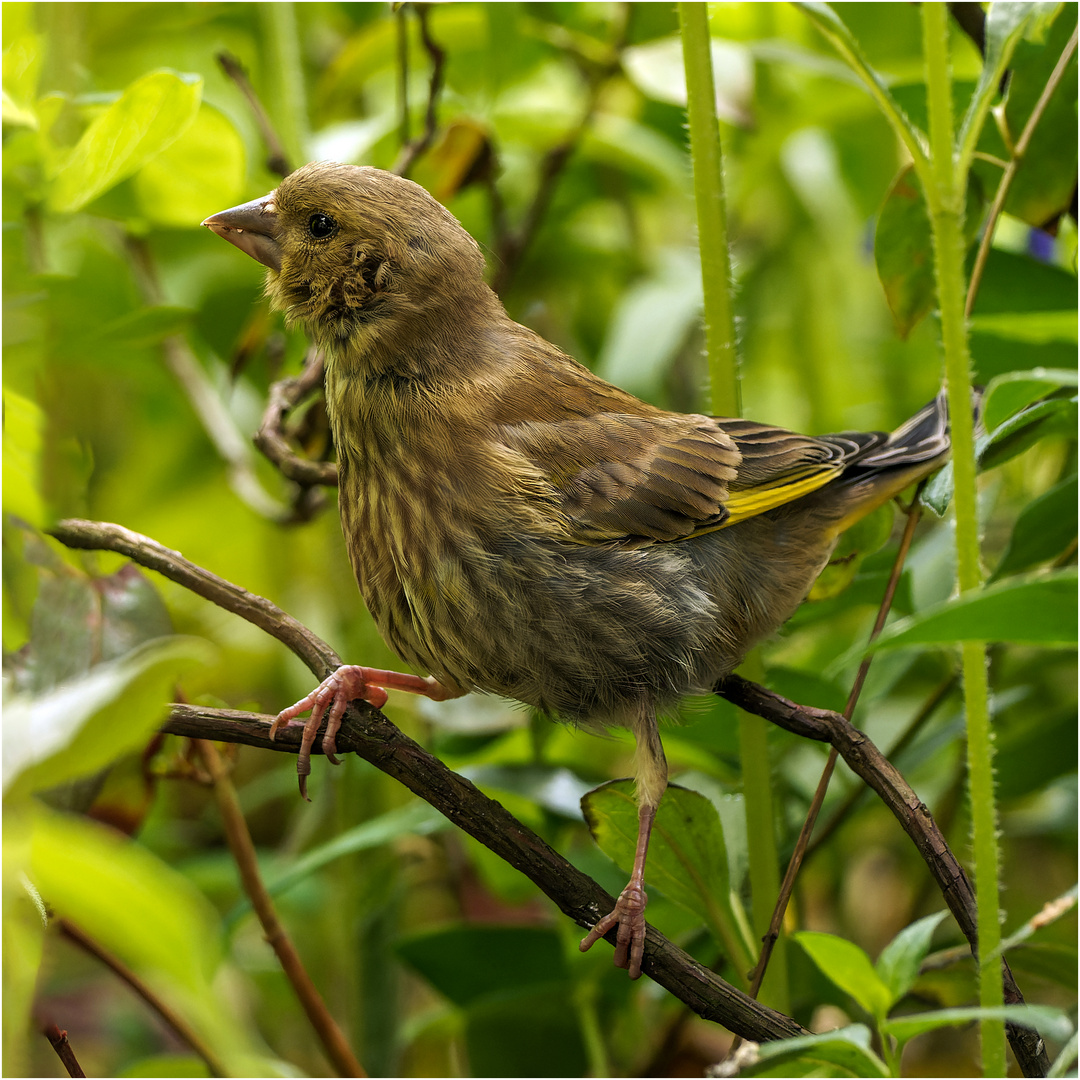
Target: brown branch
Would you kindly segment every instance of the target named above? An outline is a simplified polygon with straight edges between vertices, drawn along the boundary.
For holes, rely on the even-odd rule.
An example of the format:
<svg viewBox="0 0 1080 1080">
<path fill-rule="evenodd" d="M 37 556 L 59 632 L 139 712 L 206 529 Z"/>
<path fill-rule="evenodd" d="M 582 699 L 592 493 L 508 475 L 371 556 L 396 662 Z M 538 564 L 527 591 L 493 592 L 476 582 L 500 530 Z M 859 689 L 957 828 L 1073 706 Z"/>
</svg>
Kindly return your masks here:
<svg viewBox="0 0 1080 1080">
<path fill-rule="evenodd" d="M 117 957 L 108 951 L 68 920 L 63 918 L 58 920 L 60 931 L 65 937 L 106 966 L 122 981 L 126 983 L 196 1055 L 204 1061 L 211 1075 L 217 1077 L 229 1076 L 229 1072 L 214 1052 L 182 1016 L 177 1013 L 149 986 Z"/>
<path fill-rule="evenodd" d="M 360 702 L 349 707 L 337 744 L 340 751 L 351 750 L 396 779 L 529 878 L 580 926 L 592 926 L 614 900 L 502 807 L 402 733 L 378 711 Z M 796 704 L 738 676 L 729 676 L 715 691 L 734 704 L 796 734 L 833 745 L 850 768 L 879 795 L 914 842 L 973 949 L 976 945 L 975 903 L 971 885 L 922 801 L 868 738 L 840 714 Z M 303 625 L 266 600 L 213 575 L 152 540 L 113 524 L 66 520 L 49 531 L 69 547 L 117 551 L 254 623 L 288 646 L 321 680 L 342 663 L 334 651 Z M 796 1021 L 757 1002 L 700 965 L 650 926 L 643 970 L 701 1016 L 722 1024 L 742 1037 L 762 1041 L 803 1033 Z M 267 718 L 176 705 L 164 730 L 188 736 L 263 745 L 276 750 L 300 741 L 300 724 L 279 730 L 276 747 L 269 743 Z M 1049 1063 L 1037 1032 L 1009 1025 L 1010 1042 L 1026 1076 L 1044 1075 Z M 1003 961 L 1006 1003 L 1024 1002 L 1007 964 Z"/>
<path fill-rule="evenodd" d="M 301 375 L 280 380 L 272 385 L 260 427 L 254 437 L 255 446 L 288 478 L 305 487 L 337 485 L 337 467 L 333 462 L 315 461 L 296 454 L 288 442 L 285 430 L 285 420 L 288 413 L 311 392 L 322 385 L 323 363 L 320 355 L 316 353 L 308 363 Z"/>
<path fill-rule="evenodd" d="M 220 755 L 211 741 L 196 738 L 194 745 L 210 776 L 228 844 L 239 871 L 244 890 L 251 901 L 262 928 L 328 1057 L 340 1076 L 359 1077 L 367 1076 L 303 965 L 301 958 L 286 930 L 279 920 L 270 895 L 263 882 L 258 866 L 255 847 L 239 804 L 235 788 Z"/>
<path fill-rule="evenodd" d="M 916 846 L 974 953 L 977 949 L 976 906 L 971 884 L 928 810 L 902 776 L 867 737 L 839 713 L 796 704 L 756 684 L 732 674 L 714 691 L 737 706 L 800 736 L 832 744 L 851 770 L 875 791 Z M 1008 1025 L 1010 1044 L 1025 1076 L 1044 1076 L 1049 1065 L 1042 1039 L 1031 1029 Z M 1006 1004 L 1021 1004 L 1024 1000 L 1006 961 L 1001 961 Z"/>
<path fill-rule="evenodd" d="M 216 56 L 220 67 L 224 72 L 236 85 L 247 100 L 268 152 L 266 164 L 269 171 L 283 177 L 292 172 L 282 143 L 266 111 L 251 85 L 246 72 L 239 59 L 225 49 Z"/>
<path fill-rule="evenodd" d="M 66 1030 L 62 1030 L 54 1023 L 50 1021 L 43 1024 L 43 1033 L 50 1043 L 70 1077 L 85 1077 L 85 1073 L 82 1069 L 68 1041 L 68 1034 Z"/>
<path fill-rule="evenodd" d="M 577 869 L 505 809 L 404 734 L 373 707 L 360 703 L 350 706 L 336 740 L 338 752 L 354 752 L 402 784 L 532 880 L 568 916 L 582 927 L 591 927 L 615 902 L 600 885 Z M 648 927 L 644 971 L 699 1015 L 758 1042 L 805 1033 L 794 1020 L 754 1001 L 687 955 L 652 926 Z M 174 704 L 162 730 L 175 735 L 243 743 L 271 750 L 297 753 L 303 728 L 296 724 L 280 729 L 274 742 L 269 741 L 270 716 Z M 318 738 L 313 752 L 322 752 Z"/>
<path fill-rule="evenodd" d="M 957 677 L 954 673 L 949 675 L 933 690 L 899 738 L 886 755 L 891 761 L 907 748 L 957 684 Z M 858 783 L 829 820 L 815 835 L 806 852 L 806 859 L 811 858 L 837 830 L 868 790 L 864 784 Z"/>
<path fill-rule="evenodd" d="M 503 808 L 410 739 L 372 707 L 363 704 L 350 706 L 336 744 L 341 752 L 354 751 L 437 808 L 446 817 L 528 876 L 567 914 L 583 927 L 590 927 L 615 903 L 605 890 L 574 867 Z M 66 519 L 49 532 L 72 548 L 114 550 L 255 624 L 289 647 L 320 680 L 342 664 L 338 655 L 308 629 L 268 601 L 217 577 L 153 540 L 113 524 Z M 700 1015 L 758 1042 L 805 1033 L 793 1019 L 757 1003 L 702 966 L 650 926 L 644 971 Z M 299 749 L 300 725 L 283 727 L 272 744 L 268 736 L 270 718 L 226 710 L 203 709 L 175 704 L 163 731 L 188 737 L 243 743 L 277 751 Z"/>
<path fill-rule="evenodd" d="M 1012 150 L 1011 158 L 999 183 L 977 253 L 969 283 L 965 307 L 965 317 L 971 317 L 978 291 L 988 258 L 997 222 L 1016 174 L 1025 156 L 1035 129 L 1077 49 L 1077 31 L 1075 28 L 1031 113 L 1020 136 Z"/>
<path fill-rule="evenodd" d="M 430 79 L 424 131 L 419 137 L 406 143 L 393 167 L 392 171 L 398 175 L 407 177 L 416 160 L 429 148 L 434 139 L 437 127 L 437 108 L 443 85 L 446 53 L 431 37 L 429 26 L 430 5 L 426 3 L 412 3 L 417 14 L 422 42 L 431 60 L 432 68 Z M 407 105 L 403 93 L 403 114 L 402 131 L 407 133 Z M 405 33 L 404 9 L 399 14 L 402 35 Z M 403 63 L 402 67 L 403 87 L 406 76 Z M 406 37 L 405 54 L 407 63 L 407 41 Z"/>
</svg>

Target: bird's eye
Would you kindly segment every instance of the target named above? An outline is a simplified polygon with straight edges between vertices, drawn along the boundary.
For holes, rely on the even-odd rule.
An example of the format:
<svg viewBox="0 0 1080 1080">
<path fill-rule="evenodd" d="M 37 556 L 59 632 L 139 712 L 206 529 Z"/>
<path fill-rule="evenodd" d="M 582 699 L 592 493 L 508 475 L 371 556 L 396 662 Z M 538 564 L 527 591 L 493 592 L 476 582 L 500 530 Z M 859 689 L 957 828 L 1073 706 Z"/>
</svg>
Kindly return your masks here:
<svg viewBox="0 0 1080 1080">
<path fill-rule="evenodd" d="M 310 218 L 308 224 L 308 232 L 316 239 L 326 239 L 333 235 L 338 229 L 337 222 L 331 217 L 323 213 L 315 213 Z"/>
</svg>

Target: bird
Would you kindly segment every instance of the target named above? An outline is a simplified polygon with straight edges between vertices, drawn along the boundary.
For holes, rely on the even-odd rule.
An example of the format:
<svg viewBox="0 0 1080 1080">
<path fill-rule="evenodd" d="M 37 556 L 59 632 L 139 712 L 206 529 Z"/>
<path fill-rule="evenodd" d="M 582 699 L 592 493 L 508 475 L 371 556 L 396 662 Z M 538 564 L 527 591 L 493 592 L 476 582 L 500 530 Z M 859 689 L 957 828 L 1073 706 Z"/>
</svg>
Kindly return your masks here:
<svg viewBox="0 0 1080 1080">
<path fill-rule="evenodd" d="M 631 876 L 611 912 L 600 918 L 579 945 L 583 952 L 615 930 L 615 963 L 637 979 L 644 961 L 647 853 L 652 826 L 669 776 L 658 724 L 685 695 L 709 694 L 753 646 L 773 635 L 806 597 L 843 530 L 943 464 L 949 450 L 948 417 L 943 394 L 893 432 L 845 432 L 812 437 L 751 420 L 665 411 L 609 383 L 510 316 L 486 282 L 482 249 L 451 213 L 415 182 L 373 167 L 316 161 L 288 174 L 270 194 L 205 218 L 203 225 L 267 267 L 265 292 L 290 324 L 301 324 L 324 357 L 326 404 L 338 463 L 340 523 L 360 593 L 386 643 L 419 675 L 345 665 L 275 719 L 272 733 L 306 713 L 301 760 L 306 763 L 324 717 L 323 751 L 335 762 L 335 737 L 348 702 L 362 699 L 380 708 L 395 689 L 442 701 L 476 690 L 520 701 L 550 717 L 595 730 L 621 726 L 634 734 L 638 836 Z"/>
</svg>

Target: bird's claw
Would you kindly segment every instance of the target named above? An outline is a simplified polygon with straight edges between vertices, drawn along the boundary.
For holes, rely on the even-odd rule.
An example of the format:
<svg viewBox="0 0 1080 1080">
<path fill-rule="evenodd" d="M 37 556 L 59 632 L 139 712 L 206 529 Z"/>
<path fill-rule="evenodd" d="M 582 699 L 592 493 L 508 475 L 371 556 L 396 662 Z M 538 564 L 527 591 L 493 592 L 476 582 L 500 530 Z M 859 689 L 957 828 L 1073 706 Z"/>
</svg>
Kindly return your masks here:
<svg viewBox="0 0 1080 1080">
<path fill-rule="evenodd" d="M 307 799 L 306 778 L 311 772 L 310 755 L 323 718 L 327 717 L 322 743 L 323 753 L 332 764 L 341 764 L 336 755 L 336 738 L 346 709 L 350 702 L 361 699 L 369 702 L 377 708 L 385 704 L 388 694 L 383 688 L 368 681 L 370 669 L 350 665 L 340 667 L 304 698 L 279 713 L 271 725 L 269 735 L 272 741 L 280 728 L 310 710 L 310 715 L 305 723 L 297 763 L 300 791 L 303 798 Z"/>
<path fill-rule="evenodd" d="M 641 884 L 631 881 L 620 895 L 613 910 L 599 920 L 579 944 L 580 951 L 585 952 L 617 925 L 618 929 L 613 963 L 618 967 L 627 969 L 630 979 L 637 979 L 641 976 L 646 932 L 644 913 L 647 903 L 647 894 Z"/>
</svg>

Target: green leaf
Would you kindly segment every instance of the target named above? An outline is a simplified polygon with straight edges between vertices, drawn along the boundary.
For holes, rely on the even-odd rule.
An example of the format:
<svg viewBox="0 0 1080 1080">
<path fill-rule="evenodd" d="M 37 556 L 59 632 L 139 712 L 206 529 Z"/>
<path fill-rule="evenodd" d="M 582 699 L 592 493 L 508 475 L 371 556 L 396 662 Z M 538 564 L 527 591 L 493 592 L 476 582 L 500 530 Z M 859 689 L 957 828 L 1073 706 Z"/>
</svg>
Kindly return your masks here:
<svg viewBox="0 0 1080 1080">
<path fill-rule="evenodd" d="M 1077 571 L 1072 568 L 1055 574 L 1008 580 L 945 602 L 888 626 L 870 646 L 870 650 L 920 644 L 949 644 L 960 641 L 1007 642 L 1049 646 L 1066 646 L 1077 642 Z"/>
<path fill-rule="evenodd" d="M 874 254 L 877 271 L 900 336 L 905 339 L 910 331 L 934 305 L 933 253 L 930 225 L 922 192 L 912 167 L 908 165 L 894 182 L 879 213 L 874 237 Z"/>
<path fill-rule="evenodd" d="M 191 1077 L 196 1078 L 207 1077 L 211 1075 L 205 1062 L 194 1054 L 156 1054 L 131 1063 L 117 1073 L 118 1077 L 129 1078 L 144 1077 L 153 1078 Z"/>
<path fill-rule="evenodd" d="M 755 1063 L 740 1070 L 739 1075 L 776 1075 L 776 1069 L 781 1063 L 799 1061 L 816 1062 L 838 1067 L 857 1077 L 888 1077 L 890 1073 L 886 1065 L 871 1049 L 871 1034 L 867 1026 L 859 1024 L 823 1033 L 765 1042 L 757 1046 Z"/>
<path fill-rule="evenodd" d="M 159 725 L 178 673 L 193 663 L 207 660 L 208 646 L 193 638 L 169 638 L 147 643 L 121 659 L 98 665 L 87 675 L 40 696 L 17 696 L 5 702 L 5 720 L 2 730 L 5 798 L 11 800 L 93 773 L 126 752 L 141 748 Z"/>
<path fill-rule="evenodd" d="M 4 387 L 3 392 L 3 507 L 5 515 L 11 514 L 35 526 L 42 527 L 46 524 L 46 512 L 41 490 L 41 466 L 43 415 L 36 403 Z"/>
<path fill-rule="evenodd" d="M 985 471 L 1003 464 L 1043 439 L 1062 436 L 1075 439 L 1077 428 L 1077 396 L 1060 396 L 1041 401 L 1017 414 L 1001 424 L 988 435 L 977 440 L 976 450 L 981 469 Z"/>
<path fill-rule="evenodd" d="M 903 1043 L 918 1035 L 944 1027 L 961 1025 L 976 1021 L 989 1020 L 1002 1020 L 1036 1029 L 1044 1038 L 1067 1039 L 1074 1029 L 1064 1011 L 1046 1006 L 1026 1005 L 1013 1005 L 993 1008 L 967 1007 L 946 1009 L 930 1013 L 914 1014 L 882 1021 L 880 1028 L 882 1035 L 890 1035 Z"/>
<path fill-rule="evenodd" d="M 182 135 L 144 165 L 135 177 L 134 184 L 141 211 L 151 223 L 166 227 L 193 228 L 216 207 L 231 206 L 240 201 L 246 176 L 246 156 L 243 141 L 232 123 L 224 114 L 203 102 L 194 120 Z"/>
<path fill-rule="evenodd" d="M 997 313 L 1071 311 L 1075 317 L 1077 302 L 1077 280 L 1075 275 L 1058 266 L 1040 261 L 1028 255 L 994 248 L 990 251 L 973 311 L 974 318 Z"/>
<path fill-rule="evenodd" d="M 505 992 L 473 1002 L 465 1012 L 465 1042 L 469 1065 L 469 1075 L 480 1077 L 545 1076 L 587 1076 L 588 1064 L 582 1034 L 584 1027 L 569 986 L 514 992 Z M 475 965 L 477 959 L 475 955 L 464 962 Z"/>
<path fill-rule="evenodd" d="M 1042 227 L 1068 208 L 1077 182 L 1077 58 L 1074 52 L 1062 79 L 1055 89 L 1034 131 L 1026 152 L 1017 169 L 1004 206 L 1005 212 L 1035 227 Z M 1019 138 L 1077 23 L 1077 5 L 1065 4 L 1060 10 L 1043 42 L 1022 41 L 1017 46 L 1011 63 L 1008 91 L 1004 106 L 1005 121 L 1013 141 Z"/>
<path fill-rule="evenodd" d="M 568 981 L 569 973 L 560 936 L 552 929 L 515 926 L 483 926 L 471 924 L 450 927 L 412 935 L 397 941 L 395 948 L 399 955 L 454 1004 L 464 1007 L 482 998 L 513 990 Z"/>
<path fill-rule="evenodd" d="M 929 176 L 926 135 L 914 125 L 892 93 L 881 75 L 870 65 L 854 35 L 827 3 L 805 2 L 796 4 L 829 40 L 859 78 L 907 149 L 919 172 Z"/>
<path fill-rule="evenodd" d="M 921 963 L 928 953 L 933 932 L 947 914 L 945 910 L 920 919 L 903 930 L 882 950 L 875 965 L 875 969 L 892 994 L 892 1004 L 898 1002 L 913 986 L 918 976 Z"/>
<path fill-rule="evenodd" d="M 237 1017 L 228 997 L 217 989 L 213 978 L 221 958 L 222 935 L 217 915 L 205 897 L 185 878 L 137 843 L 89 819 L 53 812 L 37 802 L 28 802 L 15 810 L 5 808 L 5 819 L 16 814 L 30 838 L 28 876 L 55 917 L 67 919 L 151 984 L 165 1002 L 191 1024 L 229 1069 L 230 1075 L 265 1075 L 250 1058 L 242 1021 Z"/>
<path fill-rule="evenodd" d="M 969 168 L 972 156 L 993 101 L 997 96 L 1001 79 L 1035 9 L 1042 6 L 1034 3 L 1013 2 L 990 4 L 985 23 L 985 51 L 983 68 L 959 132 L 958 143 L 961 148 L 959 156 L 959 168 L 965 171 Z"/>
<path fill-rule="evenodd" d="M 1077 386 L 1078 374 L 1076 370 L 1057 370 L 1036 369 L 1024 371 L 1015 371 L 996 377 L 988 386 L 984 397 L 982 417 L 987 430 L 992 431 L 1021 410 L 1060 388 Z"/>
<path fill-rule="evenodd" d="M 141 308 L 97 328 L 88 339 L 88 344 L 106 343 L 115 348 L 137 348 L 157 344 L 167 337 L 180 332 L 190 323 L 193 314 L 191 309 L 162 305 Z"/>
<path fill-rule="evenodd" d="M 718 811 L 708 798 L 696 792 L 671 783 L 664 794 L 654 823 L 646 870 L 646 887 L 655 886 L 667 897 L 702 918 L 729 955 L 737 971 L 745 971 L 752 963 L 751 950 L 739 931 L 740 921 L 732 906 L 726 847 Z M 627 874 L 631 872 L 635 853 L 638 822 L 637 806 L 631 780 L 616 780 L 595 789 L 582 798 L 582 807 L 592 835 L 601 849 Z"/>
<path fill-rule="evenodd" d="M 288 869 L 268 882 L 267 889 L 271 895 L 281 894 L 330 863 L 346 855 L 380 846 L 405 835 L 426 836 L 450 827 L 450 821 L 426 802 L 417 800 L 405 806 L 387 812 L 345 831 L 330 841 L 310 850 L 290 865 Z M 251 909 L 250 900 L 244 900 L 229 913 L 226 921 L 231 925 L 243 914 Z"/>
<path fill-rule="evenodd" d="M 834 983 L 857 1001 L 859 1005 L 879 1022 L 885 1017 L 894 1000 L 889 987 L 875 970 L 866 953 L 854 943 L 834 935 L 812 931 L 794 933 L 794 938 L 824 974 Z"/>
<path fill-rule="evenodd" d="M 2 953 L 3 973 L 2 1013 L 4 1028 L 3 1073 L 7 1076 L 31 1076 L 29 1037 L 32 1030 L 36 1038 L 40 1037 L 31 1022 L 32 1011 L 36 1006 L 38 981 L 48 920 L 48 912 L 44 902 L 25 872 L 29 864 L 30 836 L 21 813 L 5 812 L 3 820 L 3 910 Z"/>
<path fill-rule="evenodd" d="M 1059 341 L 1075 344 L 1078 336 L 1076 311 L 1059 310 L 1012 312 L 974 315 L 970 321 L 972 332 L 992 335 L 1030 344 L 1040 345 Z"/>
<path fill-rule="evenodd" d="M 51 210 L 62 213 L 75 212 L 135 172 L 178 138 L 193 121 L 198 110 L 202 91 L 202 77 L 163 70 L 149 74 L 133 82 L 117 101 L 92 121 L 56 175 L 47 201 Z"/>
<path fill-rule="evenodd" d="M 906 339 L 911 330 L 935 305 L 934 259 L 931 229 L 923 190 L 913 167 L 909 164 L 895 180 L 879 213 L 875 232 L 874 253 L 876 268 L 899 334 Z M 975 240 L 981 216 L 982 188 L 973 173 L 969 177 L 965 215 L 965 242 L 970 245 Z"/>
<path fill-rule="evenodd" d="M 1028 569 L 1061 554 L 1077 537 L 1077 513 L 1078 495 L 1077 476 L 1074 474 L 1025 506 L 1018 517 L 1004 553 L 990 578 L 992 582 Z"/>
</svg>

